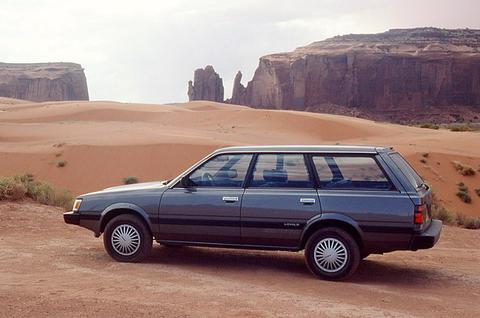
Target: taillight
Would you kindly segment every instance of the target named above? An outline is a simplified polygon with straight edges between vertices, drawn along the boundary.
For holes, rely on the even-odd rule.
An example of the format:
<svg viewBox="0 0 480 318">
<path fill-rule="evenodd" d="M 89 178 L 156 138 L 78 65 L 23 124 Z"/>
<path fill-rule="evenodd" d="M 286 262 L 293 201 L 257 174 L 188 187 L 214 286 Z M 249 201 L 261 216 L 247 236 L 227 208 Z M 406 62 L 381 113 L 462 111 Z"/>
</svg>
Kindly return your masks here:
<svg viewBox="0 0 480 318">
<path fill-rule="evenodd" d="M 414 224 L 423 224 L 424 220 L 424 213 L 426 206 L 424 205 L 416 205 L 414 211 Z"/>
</svg>

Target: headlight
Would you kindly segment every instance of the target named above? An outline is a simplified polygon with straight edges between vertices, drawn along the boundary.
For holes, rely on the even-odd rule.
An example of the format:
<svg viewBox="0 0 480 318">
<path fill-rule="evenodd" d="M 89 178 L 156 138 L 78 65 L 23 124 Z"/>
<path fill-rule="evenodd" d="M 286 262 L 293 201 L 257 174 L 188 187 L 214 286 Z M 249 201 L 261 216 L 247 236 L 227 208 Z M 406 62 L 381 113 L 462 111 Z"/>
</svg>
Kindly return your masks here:
<svg viewBox="0 0 480 318">
<path fill-rule="evenodd" d="M 82 199 L 76 199 L 74 202 L 72 210 L 74 212 L 78 211 L 81 205 L 82 201 Z"/>
</svg>

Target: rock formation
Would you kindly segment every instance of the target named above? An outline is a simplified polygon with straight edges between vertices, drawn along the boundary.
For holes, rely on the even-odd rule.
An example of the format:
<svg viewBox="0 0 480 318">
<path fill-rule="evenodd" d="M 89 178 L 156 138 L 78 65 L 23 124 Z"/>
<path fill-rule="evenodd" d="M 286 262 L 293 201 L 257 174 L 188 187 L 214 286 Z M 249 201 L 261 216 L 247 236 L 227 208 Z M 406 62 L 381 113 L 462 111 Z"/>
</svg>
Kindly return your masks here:
<svg viewBox="0 0 480 318">
<path fill-rule="evenodd" d="M 78 100 L 89 100 L 86 78 L 83 69 L 79 64 L 69 63 L 45 63 L 23 64 L 0 63 L 0 96 L 40 102 L 45 101 Z"/>
<path fill-rule="evenodd" d="M 242 74 L 239 70 L 235 77 L 233 87 L 231 100 L 228 101 L 233 104 L 245 105 L 247 103 L 246 96 L 247 89 L 241 84 Z"/>
<path fill-rule="evenodd" d="M 305 110 L 336 113 L 402 122 L 433 120 L 444 121 L 467 120 L 478 120 L 480 111 L 480 30 L 460 29 L 452 30 L 432 28 L 417 28 L 415 29 L 395 29 L 379 34 L 363 34 L 338 36 L 298 48 L 292 52 L 267 55 L 261 58 L 253 78 L 248 84 L 245 91 L 240 83 L 241 73 L 236 77 L 232 102 L 262 108 Z"/>
<path fill-rule="evenodd" d="M 216 73 L 214 69 L 211 65 L 208 65 L 203 69 L 200 68 L 195 70 L 194 75 L 194 81 L 188 81 L 188 93 L 189 101 L 198 100 L 206 100 L 220 102 L 224 102 L 224 91 L 223 82 L 218 73 Z"/>
</svg>

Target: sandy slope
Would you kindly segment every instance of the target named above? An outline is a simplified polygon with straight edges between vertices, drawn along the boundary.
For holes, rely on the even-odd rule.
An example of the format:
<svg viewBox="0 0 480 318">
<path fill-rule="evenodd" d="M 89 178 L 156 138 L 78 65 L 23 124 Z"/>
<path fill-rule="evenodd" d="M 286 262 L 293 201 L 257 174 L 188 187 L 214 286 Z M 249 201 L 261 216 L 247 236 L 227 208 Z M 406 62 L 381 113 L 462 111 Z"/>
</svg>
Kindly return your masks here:
<svg viewBox="0 0 480 318">
<path fill-rule="evenodd" d="M 63 224 L 60 209 L 29 203 L 0 203 L 0 317 L 136 317 L 140 316 L 171 317 L 420 317 L 480 317 L 480 245 L 480 232 L 446 226 L 439 244 L 434 249 L 418 252 L 400 252 L 371 256 L 361 263 L 357 274 L 348 282 L 328 282 L 315 279 L 305 267 L 302 253 L 254 251 L 187 247 L 171 248 L 154 245 L 153 255 L 147 262 L 139 264 L 118 263 L 109 258 L 103 248 L 102 240 L 94 238 L 88 230 Z"/>
<path fill-rule="evenodd" d="M 261 144 L 350 144 L 391 145 L 400 150 L 432 185 L 443 202 L 453 210 L 470 215 L 480 215 L 480 198 L 474 194 L 473 189 L 480 187 L 480 173 L 472 177 L 463 177 L 456 172 L 450 161 L 457 160 L 469 164 L 478 169 L 480 165 L 480 134 L 472 132 L 456 133 L 442 130 L 438 131 L 396 125 L 340 116 L 289 111 L 257 110 L 246 107 L 207 102 L 198 102 L 170 105 L 127 104 L 112 102 L 64 102 L 34 103 L 8 99 L 0 99 L 0 175 L 32 172 L 39 178 L 69 189 L 77 194 L 120 183 L 123 177 L 134 175 L 142 181 L 165 179 L 174 176 L 215 148 L 230 145 Z M 465 204 L 456 197 L 456 183 L 464 181 L 469 187 L 473 200 L 472 204 Z M 57 168 L 56 161 L 67 160 L 67 167 Z M 429 153 L 426 164 L 420 163 L 422 153 Z"/>
</svg>

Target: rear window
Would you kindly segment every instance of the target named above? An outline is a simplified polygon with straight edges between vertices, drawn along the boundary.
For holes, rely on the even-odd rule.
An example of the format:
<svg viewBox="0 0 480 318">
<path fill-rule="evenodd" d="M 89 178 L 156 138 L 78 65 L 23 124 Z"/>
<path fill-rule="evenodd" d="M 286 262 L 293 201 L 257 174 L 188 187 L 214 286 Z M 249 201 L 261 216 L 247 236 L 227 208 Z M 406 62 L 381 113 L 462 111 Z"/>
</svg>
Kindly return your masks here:
<svg viewBox="0 0 480 318">
<path fill-rule="evenodd" d="M 416 188 L 419 188 L 424 182 L 423 180 L 416 172 L 408 163 L 399 153 L 393 153 L 389 155 L 390 157 L 394 162 L 397 166 L 407 178 L 412 185 Z"/>
<path fill-rule="evenodd" d="M 383 172 L 373 157 L 347 156 L 313 156 L 313 160 L 319 179 L 321 188 L 326 189 L 352 189 L 375 190 L 391 190 L 393 186 Z"/>
</svg>

